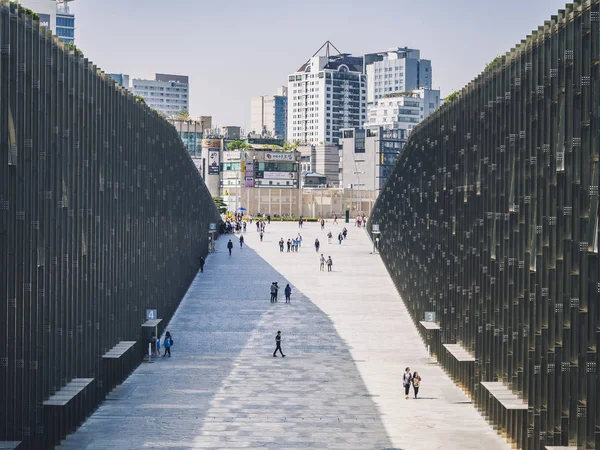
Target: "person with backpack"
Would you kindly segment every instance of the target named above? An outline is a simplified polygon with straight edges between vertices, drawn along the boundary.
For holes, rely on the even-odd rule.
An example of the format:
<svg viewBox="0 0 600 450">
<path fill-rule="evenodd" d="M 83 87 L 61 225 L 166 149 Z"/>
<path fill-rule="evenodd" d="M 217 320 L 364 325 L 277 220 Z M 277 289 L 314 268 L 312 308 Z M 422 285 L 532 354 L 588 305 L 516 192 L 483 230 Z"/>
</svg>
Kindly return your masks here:
<svg viewBox="0 0 600 450">
<path fill-rule="evenodd" d="M 412 381 L 414 393 L 414 397 L 416 400 L 418 393 L 419 389 L 421 380 L 421 378 L 417 371 L 415 371 L 412 377 Z"/>
<path fill-rule="evenodd" d="M 239 239 L 240 247 L 241 248 L 242 248 L 244 243 L 244 238 L 242 234 Z"/>
<path fill-rule="evenodd" d="M 285 297 L 286 301 L 286 303 L 290 303 L 291 292 L 291 288 L 289 284 L 287 284 L 284 290 Z"/>
<path fill-rule="evenodd" d="M 412 380 L 412 376 L 410 372 L 410 368 L 406 366 L 405 372 L 403 376 L 403 384 L 405 391 L 405 399 L 409 399 L 409 392 Z"/>
<path fill-rule="evenodd" d="M 170 332 L 167 331 L 163 342 L 163 346 L 165 347 L 165 351 L 163 355 L 164 358 L 168 352 L 169 357 L 171 357 L 171 347 L 173 344 L 173 340 L 171 336 Z"/>
<path fill-rule="evenodd" d="M 233 244 L 230 238 L 227 245 L 227 246 L 229 253 L 230 257 L 232 254 L 232 252 Z"/>
<path fill-rule="evenodd" d="M 327 262 L 328 272 L 331 272 L 332 270 L 332 264 L 333 264 L 331 256 L 328 256 Z"/>
</svg>

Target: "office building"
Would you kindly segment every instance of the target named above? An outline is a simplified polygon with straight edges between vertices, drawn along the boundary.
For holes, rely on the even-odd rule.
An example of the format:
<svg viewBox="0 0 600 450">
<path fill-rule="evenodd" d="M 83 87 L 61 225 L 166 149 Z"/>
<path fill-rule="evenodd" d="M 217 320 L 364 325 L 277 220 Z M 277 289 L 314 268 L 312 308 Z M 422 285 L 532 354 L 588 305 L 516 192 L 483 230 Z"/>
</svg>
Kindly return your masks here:
<svg viewBox="0 0 600 450">
<path fill-rule="evenodd" d="M 288 87 L 279 87 L 276 95 L 254 97 L 251 101 L 251 132 L 263 136 L 279 137 L 285 140 L 287 135 L 288 91 Z"/>
<path fill-rule="evenodd" d="M 318 145 L 302 145 L 297 148 L 300 154 L 300 163 L 302 172 L 315 172 L 326 177 L 326 185 L 330 187 L 337 187 L 339 183 L 340 152 L 338 144 L 322 144 Z"/>
<path fill-rule="evenodd" d="M 354 189 L 367 192 L 375 192 L 375 198 L 378 196 L 394 167 L 399 156 L 403 150 L 407 134 L 405 129 L 386 129 L 382 127 L 373 127 L 365 129 L 343 129 L 340 141 L 341 150 L 340 167 L 341 184 L 346 189 Z M 362 205 L 361 210 L 367 210 L 366 205 Z"/>
<path fill-rule="evenodd" d="M 373 104 L 369 105 L 367 109 L 367 120 L 364 125 L 366 127 L 382 127 L 386 129 L 392 129 L 405 130 L 405 134 L 408 135 L 416 125 L 438 108 L 440 104 L 440 90 L 418 89 L 408 93 L 403 93 L 387 94 L 375 100 Z"/>
<path fill-rule="evenodd" d="M 432 69 L 430 60 L 420 59 L 420 50 L 404 48 L 396 48 L 384 52 L 367 54 L 364 56 L 365 72 L 367 76 L 367 103 L 371 104 L 376 100 L 386 95 L 403 92 L 407 92 L 421 88 L 432 89 Z"/>
<path fill-rule="evenodd" d="M 108 75 L 115 80 L 118 84 L 127 89 L 131 88 L 130 87 L 130 82 L 129 75 L 121 73 L 109 73 Z"/>
<path fill-rule="evenodd" d="M 330 55 L 329 50 L 326 56 L 313 56 L 294 73 L 288 76 L 288 126 L 287 139 L 292 142 L 299 141 L 304 144 L 325 145 L 339 142 L 341 128 L 360 127 L 366 119 L 366 77 L 363 73 L 363 58 L 346 54 Z M 328 51 L 330 44 L 326 43 Z"/>
<path fill-rule="evenodd" d="M 49 29 L 63 41 L 69 43 L 75 43 L 75 15 L 69 12 L 69 3 L 74 0 L 21 0 L 20 4 L 38 14 L 41 25 Z"/>
<path fill-rule="evenodd" d="M 132 78 L 130 90 L 133 94 L 142 96 L 150 108 L 155 109 L 166 116 L 171 117 L 182 111 L 189 111 L 189 80 L 188 76 L 156 73 L 153 80 L 140 79 Z"/>
<path fill-rule="evenodd" d="M 241 138 L 241 127 L 237 126 L 224 126 L 222 130 L 223 137 L 227 140 L 240 140 Z"/>
</svg>

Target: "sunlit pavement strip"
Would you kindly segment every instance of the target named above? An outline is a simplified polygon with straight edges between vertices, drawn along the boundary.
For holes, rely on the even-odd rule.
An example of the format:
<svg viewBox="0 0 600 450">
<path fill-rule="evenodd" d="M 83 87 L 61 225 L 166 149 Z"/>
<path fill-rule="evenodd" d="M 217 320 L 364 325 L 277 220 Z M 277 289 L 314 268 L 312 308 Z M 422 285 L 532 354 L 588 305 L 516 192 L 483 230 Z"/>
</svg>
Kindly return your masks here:
<svg viewBox="0 0 600 450">
<path fill-rule="evenodd" d="M 365 233 L 350 224 L 348 238 L 343 244 L 329 243 L 317 224 L 306 224 L 300 231 L 294 223 L 272 223 L 260 243 L 254 226 L 249 227 L 242 250 L 234 237 L 233 257 L 228 255 L 225 247 L 230 235 L 219 238 L 217 253 L 208 257 L 204 273 L 198 275 L 168 328 L 174 337 L 173 358 L 161 358 L 156 364 L 143 364 L 127 381 L 117 388 L 80 429 L 63 443 L 62 449 L 214 448 L 325 449 L 506 449 L 510 448 L 485 422 L 439 367 L 427 366 L 427 353 L 378 255 L 370 255 L 371 244 Z M 418 370 L 422 375 L 421 400 L 405 400 L 400 380 L 405 366 Z M 296 253 L 279 252 L 277 241 L 295 236 L 301 231 L 304 246 Z M 312 244 L 318 236 L 323 254 L 334 259 L 334 273 L 320 272 L 318 257 Z M 272 357 L 276 330 L 282 330 L 285 359 Z M 276 280 L 282 288 L 276 305 L 269 302 L 269 285 Z M 292 304 L 284 304 L 283 288 L 288 281 L 293 286 Z M 337 235 L 343 224 L 325 228 Z"/>
</svg>

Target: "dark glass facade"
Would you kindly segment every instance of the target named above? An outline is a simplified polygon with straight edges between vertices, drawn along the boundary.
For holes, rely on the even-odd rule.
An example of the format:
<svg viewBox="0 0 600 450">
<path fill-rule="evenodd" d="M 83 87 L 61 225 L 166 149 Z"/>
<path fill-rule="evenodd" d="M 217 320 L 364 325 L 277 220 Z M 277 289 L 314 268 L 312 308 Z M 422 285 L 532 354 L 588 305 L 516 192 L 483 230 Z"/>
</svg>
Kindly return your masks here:
<svg viewBox="0 0 600 450">
<path fill-rule="evenodd" d="M 600 285 L 598 253 L 598 203 L 600 132 L 600 2 L 585 1 L 569 5 L 512 50 L 415 128 L 372 212 L 370 224 L 380 224 L 380 253 L 418 327 L 427 312 L 435 312 L 440 330 L 419 329 L 441 364 L 493 426 L 519 448 L 539 450 L 551 446 L 600 450 L 600 387 L 598 375 L 600 324 Z M 450 352 L 446 344 L 457 344 L 473 358 L 462 362 Z M 492 394 L 489 383 L 495 381 L 499 394 Z"/>
<path fill-rule="evenodd" d="M 52 448 L 65 434 L 73 430 L 140 361 L 147 350 L 147 333 L 142 330 L 146 308 L 156 309 L 166 325 L 198 270 L 199 256 L 208 250 L 208 223 L 219 221 L 218 211 L 173 126 L 138 101 L 84 57 L 65 50 L 59 40 L 39 31 L 39 24 L 16 14 L 16 6 L 1 2 L 0 7 L 0 330 L 0 441 L 20 441 L 23 450 Z M 128 350 L 109 360 L 102 356 L 124 344 Z"/>
</svg>

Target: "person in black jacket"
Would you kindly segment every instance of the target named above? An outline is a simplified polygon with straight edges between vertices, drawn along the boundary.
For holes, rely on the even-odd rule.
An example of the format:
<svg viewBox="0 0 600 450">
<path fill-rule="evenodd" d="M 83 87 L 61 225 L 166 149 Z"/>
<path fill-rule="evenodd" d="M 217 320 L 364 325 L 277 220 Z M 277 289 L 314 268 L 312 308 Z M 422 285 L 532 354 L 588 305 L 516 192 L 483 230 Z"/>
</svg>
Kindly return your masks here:
<svg viewBox="0 0 600 450">
<path fill-rule="evenodd" d="M 227 245 L 227 247 L 229 251 L 229 255 L 231 256 L 232 252 L 233 244 L 230 238 L 229 241 Z"/>
<path fill-rule="evenodd" d="M 276 347 L 273 357 L 274 357 L 278 356 L 276 354 L 278 350 L 281 354 L 283 358 L 284 357 L 287 356 L 283 354 L 281 347 L 281 331 L 278 331 L 275 340 L 276 338 Z"/>
<path fill-rule="evenodd" d="M 205 261 L 204 257 L 200 256 L 200 261 L 199 259 L 200 265 L 200 272 L 203 273 L 204 265 L 205 265 Z"/>
</svg>

